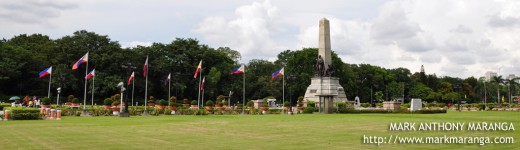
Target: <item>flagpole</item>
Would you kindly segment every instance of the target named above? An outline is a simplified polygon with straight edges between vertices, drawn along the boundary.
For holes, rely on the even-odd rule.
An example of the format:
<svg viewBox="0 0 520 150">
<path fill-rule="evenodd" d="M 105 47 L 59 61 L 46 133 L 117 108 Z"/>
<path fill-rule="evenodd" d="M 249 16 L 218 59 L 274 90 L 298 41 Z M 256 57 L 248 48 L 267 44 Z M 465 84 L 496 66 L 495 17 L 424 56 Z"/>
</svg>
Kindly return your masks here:
<svg viewBox="0 0 520 150">
<path fill-rule="evenodd" d="M 48 94 L 48 98 L 50 98 L 50 93 L 51 83 L 52 77 L 52 73 L 50 73 L 49 82 Z M 51 67 L 52 69 L 52 66 Z"/>
<path fill-rule="evenodd" d="M 147 65 L 146 68 L 147 66 L 146 70 L 145 75 L 146 73 L 145 82 L 145 100 L 144 98 L 145 104 L 145 110 L 144 114 L 147 114 L 146 109 L 147 111 L 147 85 L 148 71 L 148 64 L 145 65 Z M 147 59 L 148 61 L 148 57 L 147 55 Z"/>
<path fill-rule="evenodd" d="M 94 87 L 95 83 L 94 85 L 95 81 L 95 74 L 93 77 L 92 92 L 91 90 L 92 94 L 91 101 L 92 101 L 91 104 L 93 107 L 94 103 L 93 105 L 94 93 Z"/>
<path fill-rule="evenodd" d="M 170 98 L 171 96 L 170 92 L 171 86 L 170 88 L 171 84 L 170 86 L 171 80 L 172 79 L 169 79 L 168 80 L 168 106 L 170 106 L 170 100 L 171 102 Z M 171 74 L 170 72 L 169 77 L 171 78 Z"/>
<path fill-rule="evenodd" d="M 282 75 L 283 81 L 283 86 L 282 84 L 283 88 L 283 95 L 282 98 L 283 96 L 282 100 L 283 98 L 282 107 L 284 105 L 285 99 L 285 70 L 282 71 L 284 71 Z"/>
<path fill-rule="evenodd" d="M 135 76 L 134 75 L 134 78 L 132 80 L 132 86 L 133 84 L 132 89 L 132 106 L 134 106 L 134 94 L 135 80 L 134 82 L 135 78 L 134 80 Z"/>
<path fill-rule="evenodd" d="M 86 107 L 85 109 L 86 105 L 86 101 L 87 87 L 87 81 L 89 81 L 85 78 L 83 79 L 85 79 L 84 94 L 84 98 L 83 111 L 85 111 Z M 88 73 L 88 61 L 87 59 L 86 68 L 86 76 Z M 88 52 L 87 53 L 88 55 Z"/>
<path fill-rule="evenodd" d="M 246 73 L 245 69 L 245 65 L 244 64 L 243 79 L 243 105 L 242 109 L 243 107 L 242 114 L 244 114 L 245 106 L 246 108 L 245 101 L 245 71 Z"/>
<path fill-rule="evenodd" d="M 204 91 L 206 90 L 202 90 L 202 103 L 201 104 L 203 108 L 204 106 Z"/>
<path fill-rule="evenodd" d="M 200 91 L 202 77 L 201 76 L 202 72 L 202 68 L 201 67 L 199 74 L 199 82 L 198 95 L 198 99 L 197 103 L 198 101 L 198 106 L 197 107 L 201 106 L 200 103 L 200 96 L 201 92 L 200 94 L 201 90 Z"/>
</svg>

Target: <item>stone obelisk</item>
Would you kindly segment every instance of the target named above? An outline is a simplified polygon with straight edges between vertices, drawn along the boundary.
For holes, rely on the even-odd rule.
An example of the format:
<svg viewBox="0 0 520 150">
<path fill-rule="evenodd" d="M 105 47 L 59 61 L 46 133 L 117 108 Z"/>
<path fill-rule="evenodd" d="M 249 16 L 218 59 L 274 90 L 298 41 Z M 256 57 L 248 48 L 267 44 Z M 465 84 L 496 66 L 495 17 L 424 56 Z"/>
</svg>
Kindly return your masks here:
<svg viewBox="0 0 520 150">
<path fill-rule="evenodd" d="M 328 20 L 325 18 L 324 18 L 319 21 L 319 50 L 318 54 L 323 58 L 324 62 L 324 70 L 327 70 L 329 65 L 331 65 L 332 61 L 331 60 L 331 46 L 330 33 L 330 29 L 329 20 Z"/>
<path fill-rule="evenodd" d="M 323 67 L 316 67 L 317 73 L 316 77 L 311 78 L 311 83 L 308 87 L 305 94 L 305 101 L 314 101 L 319 109 L 321 113 L 333 113 L 334 103 L 336 101 L 342 101 L 347 102 L 347 98 L 345 92 L 343 88 L 339 83 L 339 78 L 333 77 L 333 73 L 327 72 L 326 74 L 320 71 L 328 70 L 329 67 L 332 63 L 331 48 L 330 31 L 330 27 L 329 22 L 326 18 L 322 18 L 319 23 L 319 49 L 317 58 L 321 56 L 321 58 L 323 61 Z M 318 58 L 316 66 L 320 66 L 320 58 Z"/>
</svg>

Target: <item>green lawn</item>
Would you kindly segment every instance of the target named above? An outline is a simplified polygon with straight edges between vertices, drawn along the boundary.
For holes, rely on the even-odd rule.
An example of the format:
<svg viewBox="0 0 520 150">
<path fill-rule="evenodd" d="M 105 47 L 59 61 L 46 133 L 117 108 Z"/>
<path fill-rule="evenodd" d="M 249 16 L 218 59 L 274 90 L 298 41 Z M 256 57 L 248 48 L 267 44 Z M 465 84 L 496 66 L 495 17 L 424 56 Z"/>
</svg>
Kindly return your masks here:
<svg viewBox="0 0 520 150">
<path fill-rule="evenodd" d="M 63 117 L 62 121 L 48 120 L 26 121 L 0 121 L 0 149 L 141 149 L 284 149 L 427 149 L 520 149 L 520 112 L 458 112 L 450 111 L 445 114 L 342 114 L 266 115 L 189 116 L 133 116 L 129 118 L 111 117 Z M 363 135 L 370 136 L 414 136 L 418 137 L 433 136 L 487 136 L 491 137 L 502 136 L 514 137 L 515 142 L 511 144 L 487 144 L 483 146 L 476 144 L 393 144 L 379 145 L 363 143 Z M 402 132 L 388 131 L 389 122 L 513 122 L 516 131 L 464 131 L 450 132 L 428 131 Z"/>
</svg>

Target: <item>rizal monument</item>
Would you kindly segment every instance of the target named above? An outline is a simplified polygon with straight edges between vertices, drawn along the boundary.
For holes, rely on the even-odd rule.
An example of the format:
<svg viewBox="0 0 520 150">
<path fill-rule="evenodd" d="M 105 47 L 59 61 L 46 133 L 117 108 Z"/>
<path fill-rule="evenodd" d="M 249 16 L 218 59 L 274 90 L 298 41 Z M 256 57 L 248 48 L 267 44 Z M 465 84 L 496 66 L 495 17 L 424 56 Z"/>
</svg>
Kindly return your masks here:
<svg viewBox="0 0 520 150">
<path fill-rule="evenodd" d="M 315 76 L 311 79 L 311 83 L 308 87 L 305 94 L 304 98 L 308 101 L 312 101 L 316 102 L 316 107 L 318 107 L 320 112 L 327 113 L 332 113 L 335 100 L 336 101 L 347 101 L 347 97 L 343 88 L 339 83 L 339 78 L 334 77 L 333 67 L 341 67 L 339 66 L 332 66 L 331 46 L 330 33 L 330 29 L 329 20 L 324 18 L 319 21 L 319 48 L 318 55 L 316 60 L 315 69 Z"/>
</svg>

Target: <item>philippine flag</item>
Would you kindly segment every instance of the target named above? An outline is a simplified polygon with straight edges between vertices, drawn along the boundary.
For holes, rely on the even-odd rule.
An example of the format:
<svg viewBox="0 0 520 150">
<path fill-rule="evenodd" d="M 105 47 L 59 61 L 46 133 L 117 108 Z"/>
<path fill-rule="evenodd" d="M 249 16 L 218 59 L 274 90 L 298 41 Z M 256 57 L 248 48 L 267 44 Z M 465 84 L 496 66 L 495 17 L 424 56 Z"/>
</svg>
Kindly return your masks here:
<svg viewBox="0 0 520 150">
<path fill-rule="evenodd" d="M 94 77 L 95 73 L 95 69 L 92 70 L 92 71 L 85 76 L 86 81 L 87 80 L 93 77 Z"/>
<path fill-rule="evenodd" d="M 147 56 L 143 69 L 143 74 L 146 79 L 148 68 L 148 56 Z"/>
<path fill-rule="evenodd" d="M 127 85 L 128 87 L 133 80 L 134 76 L 134 72 L 133 71 L 127 82 Z"/>
<path fill-rule="evenodd" d="M 84 63 L 88 62 L 88 56 L 89 52 L 88 52 L 76 62 L 74 64 L 73 63 L 72 70 L 76 70 L 82 63 Z"/>
<path fill-rule="evenodd" d="M 39 77 L 42 78 L 46 76 L 51 74 L 52 72 L 52 65 L 51 67 L 47 68 L 39 73 Z"/>
<path fill-rule="evenodd" d="M 272 79 L 274 79 L 279 76 L 283 76 L 284 74 L 284 67 L 281 68 L 281 69 L 277 71 L 272 74 Z"/>
<path fill-rule="evenodd" d="M 202 59 L 199 63 L 199 64 L 195 72 L 194 77 L 195 78 L 197 78 L 197 76 L 201 69 L 202 63 Z"/>
<path fill-rule="evenodd" d="M 234 71 L 230 73 L 233 75 L 238 74 L 241 74 L 245 72 L 245 66 L 243 65 L 233 70 Z"/>
<path fill-rule="evenodd" d="M 205 75 L 204 77 L 201 84 L 200 90 L 203 91 L 204 91 Z"/>
</svg>

